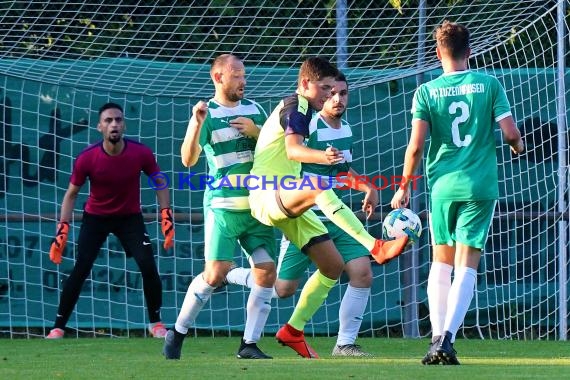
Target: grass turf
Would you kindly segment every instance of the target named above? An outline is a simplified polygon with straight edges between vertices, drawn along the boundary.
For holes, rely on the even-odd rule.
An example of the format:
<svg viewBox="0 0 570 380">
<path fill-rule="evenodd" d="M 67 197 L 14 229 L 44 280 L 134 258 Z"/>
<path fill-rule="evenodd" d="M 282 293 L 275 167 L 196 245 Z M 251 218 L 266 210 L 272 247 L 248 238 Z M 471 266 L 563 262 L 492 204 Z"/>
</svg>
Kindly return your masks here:
<svg viewBox="0 0 570 380">
<path fill-rule="evenodd" d="M 568 342 L 550 341 L 510 341 L 459 339 L 455 344 L 461 366 L 421 366 L 420 361 L 427 350 L 428 343 L 427 339 L 362 338 L 357 341 L 365 350 L 374 354 L 376 358 L 332 358 L 330 353 L 335 342 L 335 338 L 308 338 L 309 342 L 321 356 L 321 360 L 309 360 L 299 357 L 289 348 L 280 346 L 272 337 L 264 337 L 258 345 L 263 351 L 273 356 L 274 360 L 240 360 L 234 357 L 240 342 L 238 337 L 188 337 L 184 343 L 181 360 L 165 360 L 161 353 L 163 340 L 147 338 L 86 338 L 49 341 L 42 339 L 0 339 L 0 379 L 184 379 L 188 378 L 233 379 L 245 378 L 254 379 L 434 379 L 440 380 L 461 378 L 476 379 L 549 379 L 565 377 L 570 371 L 570 349 Z"/>
</svg>

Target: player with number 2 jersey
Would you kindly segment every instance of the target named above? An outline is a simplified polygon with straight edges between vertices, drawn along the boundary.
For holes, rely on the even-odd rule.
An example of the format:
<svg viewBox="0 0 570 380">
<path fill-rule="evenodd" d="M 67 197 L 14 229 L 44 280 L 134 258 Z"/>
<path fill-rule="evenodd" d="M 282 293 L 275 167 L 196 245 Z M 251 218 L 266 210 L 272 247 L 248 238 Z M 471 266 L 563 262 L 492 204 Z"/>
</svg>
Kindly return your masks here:
<svg viewBox="0 0 570 380">
<path fill-rule="evenodd" d="M 496 200 L 499 194 L 495 129 L 496 123 L 515 155 L 524 152 L 524 144 L 512 116 L 505 91 L 497 79 L 484 73 L 471 72 L 468 68 L 468 59 L 471 53 L 468 28 L 460 24 L 446 21 L 434 31 L 437 58 L 441 61 L 443 75 L 418 87 L 414 96 L 412 106 L 412 130 L 405 156 L 403 174 L 404 182 L 414 174 L 422 158 L 425 141 L 429 132 L 430 142 L 426 165 L 427 179 L 430 197 L 429 212 L 429 222 L 433 253 L 433 258 L 428 279 L 427 290 L 432 330 L 432 341 L 428 351 L 421 362 L 426 365 L 444 364 L 459 365 L 454 345 L 456 334 L 465 316 L 473 297 L 479 263 L 493 217 Z M 403 183 L 391 200 L 392 208 L 406 207 L 410 198 L 410 183 Z"/>
<path fill-rule="evenodd" d="M 413 118 L 429 122 L 431 141 L 428 152 L 426 165 L 428 184 L 433 199 L 475 200 L 490 200 L 498 198 L 498 185 L 496 147 L 494 132 L 495 123 L 511 115 L 510 106 L 504 90 L 496 78 L 482 73 L 466 70 L 443 74 L 436 79 L 421 85 L 417 90 L 414 97 L 412 107 Z"/>
</svg>

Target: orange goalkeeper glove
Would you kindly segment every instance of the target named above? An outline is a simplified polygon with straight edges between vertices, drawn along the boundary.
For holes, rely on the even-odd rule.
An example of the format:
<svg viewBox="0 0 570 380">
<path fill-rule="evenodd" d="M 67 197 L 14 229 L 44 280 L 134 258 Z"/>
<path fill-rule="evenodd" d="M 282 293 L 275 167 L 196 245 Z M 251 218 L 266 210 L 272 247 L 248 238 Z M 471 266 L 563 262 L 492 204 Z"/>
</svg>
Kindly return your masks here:
<svg viewBox="0 0 570 380">
<path fill-rule="evenodd" d="M 167 250 L 173 247 L 174 243 L 173 239 L 174 235 L 173 216 L 171 208 L 163 208 L 161 212 L 162 221 L 161 222 L 162 232 L 165 238 L 164 245 L 164 249 Z"/>
<path fill-rule="evenodd" d="M 57 231 L 56 236 L 53 240 L 51 244 L 49 256 L 51 261 L 56 264 L 60 264 L 62 260 L 62 255 L 66 245 L 68 237 L 69 227 L 69 222 L 60 222 L 57 226 Z"/>
</svg>

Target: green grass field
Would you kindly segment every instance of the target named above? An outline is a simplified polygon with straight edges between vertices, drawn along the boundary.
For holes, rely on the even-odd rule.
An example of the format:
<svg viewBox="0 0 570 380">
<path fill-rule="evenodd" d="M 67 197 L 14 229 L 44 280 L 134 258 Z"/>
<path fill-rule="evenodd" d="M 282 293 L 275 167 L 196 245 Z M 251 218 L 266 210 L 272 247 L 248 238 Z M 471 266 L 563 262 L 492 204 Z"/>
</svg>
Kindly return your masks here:
<svg viewBox="0 0 570 380">
<path fill-rule="evenodd" d="M 202 337 L 185 339 L 181 361 L 167 361 L 161 354 L 162 340 L 147 338 L 70 338 L 58 341 L 48 341 L 41 339 L 0 339 L 0 379 L 207 379 L 315 379 L 470 379 L 553 379 L 568 378 L 570 373 L 570 346 L 568 342 L 550 341 L 510 341 L 459 339 L 455 344 L 462 366 L 421 366 L 420 361 L 427 349 L 428 339 L 406 339 L 362 338 L 358 341 L 366 350 L 377 355 L 372 359 L 332 358 L 330 352 L 334 343 L 335 338 L 309 338 L 310 342 L 321 356 L 321 360 L 308 360 L 297 356 L 291 349 L 281 346 L 271 337 L 263 338 L 259 345 L 267 353 L 274 356 L 274 360 L 239 360 L 234 357 L 240 340 L 236 337 Z"/>
</svg>

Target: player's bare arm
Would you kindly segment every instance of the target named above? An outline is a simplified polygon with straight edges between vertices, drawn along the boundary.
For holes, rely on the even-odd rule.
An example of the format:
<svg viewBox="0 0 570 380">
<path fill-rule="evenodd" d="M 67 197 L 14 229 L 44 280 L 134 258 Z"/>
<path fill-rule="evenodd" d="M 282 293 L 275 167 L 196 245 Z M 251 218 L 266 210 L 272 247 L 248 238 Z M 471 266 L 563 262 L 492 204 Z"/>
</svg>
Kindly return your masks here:
<svg viewBox="0 0 570 380">
<path fill-rule="evenodd" d="M 378 205 L 379 201 L 378 191 L 367 182 L 363 181 L 356 181 L 355 186 L 356 190 L 364 192 L 365 196 L 362 202 L 363 203 L 362 210 L 365 214 L 367 219 L 370 219 L 374 214 L 375 210 Z M 348 170 L 353 178 L 357 178 L 361 175 L 352 168 Z"/>
<path fill-rule="evenodd" d="M 76 199 L 81 187 L 74 185 L 70 183 L 62 201 L 60 220 L 62 222 L 70 222 L 72 218 L 72 215 Z"/>
<path fill-rule="evenodd" d="M 285 145 L 288 159 L 306 163 L 314 163 L 332 165 L 341 162 L 344 158 L 344 157 L 341 151 L 334 147 L 329 147 L 324 151 L 313 149 L 308 147 L 303 144 L 304 140 L 304 136 L 297 134 L 290 134 L 285 136 Z"/>
<path fill-rule="evenodd" d="M 208 111 L 207 103 L 203 101 L 199 101 L 193 108 L 193 114 L 189 122 L 184 140 L 181 149 L 181 159 L 184 166 L 189 167 L 195 165 L 199 158 L 202 148 L 199 143 L 200 132 Z"/>
<path fill-rule="evenodd" d="M 498 122 L 500 128 L 501 128 L 506 143 L 510 145 L 511 151 L 515 154 L 519 154 L 523 153 L 525 149 L 524 144 L 521 137 L 520 132 L 517 127 L 512 116 L 508 116 Z"/>
<path fill-rule="evenodd" d="M 170 208 L 170 198 L 169 189 L 167 188 L 162 189 L 162 188 L 156 190 L 156 196 L 161 210 L 166 208 Z M 157 186 L 161 186 L 159 185 L 157 181 Z"/>
<path fill-rule="evenodd" d="M 410 183 L 422 159 L 425 142 L 429 128 L 429 123 L 423 120 L 417 119 L 412 119 L 412 129 L 409 143 L 406 150 L 405 155 L 404 166 L 402 176 L 403 178 L 399 188 L 396 192 L 391 201 L 391 207 L 394 208 L 407 207 L 410 196 Z"/>
</svg>

